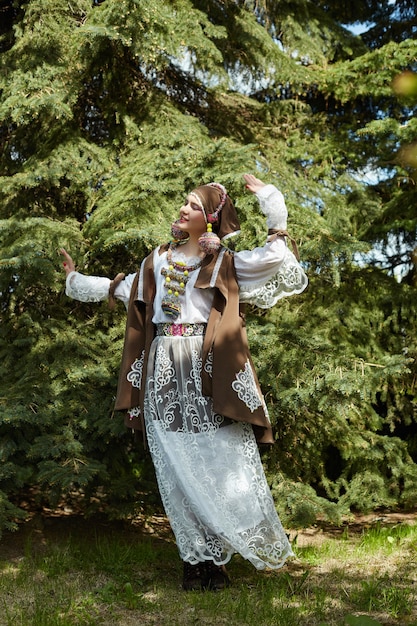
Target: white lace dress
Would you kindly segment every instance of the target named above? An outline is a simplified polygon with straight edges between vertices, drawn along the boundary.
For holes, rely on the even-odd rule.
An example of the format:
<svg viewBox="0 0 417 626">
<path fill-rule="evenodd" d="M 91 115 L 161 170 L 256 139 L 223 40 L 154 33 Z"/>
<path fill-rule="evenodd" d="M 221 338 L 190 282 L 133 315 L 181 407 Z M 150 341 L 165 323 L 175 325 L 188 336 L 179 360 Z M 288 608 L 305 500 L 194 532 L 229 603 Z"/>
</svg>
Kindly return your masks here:
<svg viewBox="0 0 417 626">
<path fill-rule="evenodd" d="M 234 421 L 214 413 L 211 399 L 202 394 L 201 382 L 203 334 L 187 336 L 156 336 L 151 346 L 146 377 L 144 416 L 148 442 L 164 507 L 174 533 L 181 558 L 193 564 L 210 559 L 219 565 L 227 563 L 236 552 L 259 568 L 280 568 L 293 553 L 276 511 L 264 472 L 251 425 Z M 255 301 L 270 302 L 289 293 L 300 293 L 308 283 L 304 273 L 282 239 L 277 239 L 260 248 L 235 254 L 235 265 L 239 283 L 247 301 L 252 290 Z M 203 324 L 207 322 L 213 297 L 213 289 L 193 289 L 199 270 L 191 271 L 181 302 L 181 312 L 175 324 Z M 74 272 L 67 277 L 67 294 L 79 300 L 94 301 L 105 299 L 108 295 L 109 279 L 100 277 L 88 277 Z M 154 252 L 154 268 L 157 287 L 154 305 L 154 324 L 172 323 L 172 318 L 165 315 L 160 305 L 166 291 L 161 270 L 168 266 L 167 253 Z M 127 303 L 134 276 L 128 276 L 116 289 L 115 296 Z M 132 384 L 140 386 L 142 381 L 141 359 L 140 354 L 129 376 Z M 246 390 L 248 403 L 252 402 L 251 393 L 257 393 L 255 388 Z M 294 271 L 300 274 L 294 284 Z M 192 265 L 192 259 L 186 259 L 187 265 Z M 139 300 L 142 286 L 139 280 Z M 182 260 L 178 253 L 174 260 Z"/>
</svg>

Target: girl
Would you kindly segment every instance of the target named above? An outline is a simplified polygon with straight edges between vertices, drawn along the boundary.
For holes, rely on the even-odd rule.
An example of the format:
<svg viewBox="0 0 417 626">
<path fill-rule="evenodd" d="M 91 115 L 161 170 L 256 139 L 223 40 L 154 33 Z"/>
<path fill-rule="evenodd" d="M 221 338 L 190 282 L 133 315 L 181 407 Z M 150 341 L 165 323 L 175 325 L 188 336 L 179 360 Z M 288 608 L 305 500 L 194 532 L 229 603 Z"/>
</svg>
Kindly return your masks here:
<svg viewBox="0 0 417 626">
<path fill-rule="evenodd" d="M 268 235 L 266 244 L 251 251 L 231 252 L 220 243 L 240 230 L 235 209 L 224 187 L 216 182 L 197 187 L 187 197 L 172 228 L 174 241 L 155 250 L 143 261 L 138 273 L 126 276 L 119 274 L 114 281 L 101 277 L 89 277 L 76 272 L 72 259 L 63 248 L 67 295 L 80 301 L 121 300 L 127 305 L 127 325 L 115 409 L 127 412 L 126 424 L 143 430 L 153 461 L 162 500 L 184 564 L 183 589 L 221 589 L 230 584 L 224 565 L 238 552 L 257 568 L 280 568 L 293 553 L 276 511 L 262 466 L 257 443 L 273 443 L 272 429 L 248 348 L 242 303 L 250 302 L 266 308 L 274 305 L 281 297 L 302 292 L 307 287 L 307 277 L 285 242 L 287 211 L 282 194 L 272 185 L 267 185 L 249 173 L 243 177 L 248 190 L 256 195 L 267 218 Z"/>
</svg>

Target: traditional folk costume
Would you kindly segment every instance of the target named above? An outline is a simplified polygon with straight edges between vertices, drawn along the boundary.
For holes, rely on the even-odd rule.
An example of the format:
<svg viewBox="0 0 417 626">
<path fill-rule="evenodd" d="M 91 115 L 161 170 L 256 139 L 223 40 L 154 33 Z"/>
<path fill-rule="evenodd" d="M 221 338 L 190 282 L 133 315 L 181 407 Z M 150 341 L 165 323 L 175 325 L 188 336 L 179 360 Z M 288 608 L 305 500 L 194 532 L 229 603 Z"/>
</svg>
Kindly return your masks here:
<svg viewBox="0 0 417 626">
<path fill-rule="evenodd" d="M 237 552 L 258 568 L 280 568 L 293 553 L 276 511 L 261 463 L 257 442 L 273 443 L 271 426 L 248 348 L 242 303 L 249 302 L 264 308 L 272 306 L 282 297 L 303 292 L 307 284 L 307 277 L 281 234 L 286 230 L 287 212 L 282 194 L 272 185 L 266 185 L 256 194 L 267 219 L 269 232 L 279 232 L 264 247 L 233 253 L 223 246 L 200 259 L 185 258 L 179 245 L 160 246 L 143 261 L 139 272 L 113 281 L 100 277 L 88 277 L 73 271 L 67 278 L 67 296 L 83 301 L 98 301 L 114 297 L 123 301 L 128 309 L 126 334 L 115 409 L 127 411 L 127 426 L 143 429 L 153 461 L 162 500 L 173 531 L 182 560 L 194 568 L 204 587 L 213 565 L 222 566 Z M 222 187 L 205 185 L 192 192 L 214 223 L 221 240 L 237 231 L 239 225 L 233 205 Z"/>
</svg>

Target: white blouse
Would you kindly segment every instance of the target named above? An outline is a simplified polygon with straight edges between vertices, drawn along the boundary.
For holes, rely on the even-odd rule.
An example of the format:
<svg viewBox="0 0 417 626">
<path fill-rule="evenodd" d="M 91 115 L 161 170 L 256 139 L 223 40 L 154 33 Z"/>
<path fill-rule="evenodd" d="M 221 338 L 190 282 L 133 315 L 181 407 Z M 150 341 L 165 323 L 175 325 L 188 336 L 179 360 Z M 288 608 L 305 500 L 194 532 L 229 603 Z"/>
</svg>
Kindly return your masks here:
<svg viewBox="0 0 417 626">
<path fill-rule="evenodd" d="M 240 292 L 240 298 L 242 302 L 252 303 L 262 308 L 271 308 L 280 298 L 303 292 L 308 283 L 306 274 L 286 244 L 284 238 L 277 237 L 264 245 L 254 249 L 234 253 L 234 261 Z M 181 313 L 175 320 L 164 312 L 161 307 L 162 301 L 167 292 L 165 284 L 165 277 L 160 270 L 168 267 L 167 252 L 160 255 L 158 247 L 154 252 L 154 267 L 156 286 L 153 323 L 173 322 L 178 323 L 194 323 L 207 322 L 214 294 L 214 288 L 202 289 L 194 289 L 199 269 L 191 271 L 184 289 L 185 293 L 179 296 L 181 307 Z M 111 280 L 106 277 L 86 276 L 77 272 L 71 272 L 66 279 L 66 294 L 70 297 L 85 302 L 97 302 L 107 299 Z M 262 211 L 266 214 L 269 228 L 285 229 L 287 213 L 283 196 L 273 185 L 266 185 L 256 194 L 260 203 Z M 136 273 L 127 275 L 117 286 L 114 295 L 127 306 L 130 298 L 131 289 Z M 187 265 L 192 265 L 196 259 L 185 258 L 181 253 L 179 248 L 173 252 L 173 261 L 185 261 Z M 143 285 L 142 274 L 143 266 L 142 262 L 138 288 L 138 298 L 140 301 Z"/>
</svg>

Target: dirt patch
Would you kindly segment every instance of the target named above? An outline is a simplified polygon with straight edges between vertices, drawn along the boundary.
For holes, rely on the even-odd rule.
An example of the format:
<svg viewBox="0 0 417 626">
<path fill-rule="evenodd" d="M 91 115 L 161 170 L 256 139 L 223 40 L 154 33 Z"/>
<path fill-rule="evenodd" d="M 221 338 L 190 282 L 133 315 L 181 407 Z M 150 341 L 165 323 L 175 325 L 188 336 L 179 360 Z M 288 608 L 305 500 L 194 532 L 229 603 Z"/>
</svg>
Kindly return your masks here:
<svg viewBox="0 0 417 626">
<path fill-rule="evenodd" d="M 290 540 L 297 539 L 297 545 L 302 547 L 310 545 L 320 545 L 328 538 L 338 538 L 347 534 L 350 536 L 360 535 L 366 530 L 377 527 L 389 527 L 401 524 L 406 524 L 413 525 L 417 524 L 417 510 L 408 512 L 381 512 L 364 515 L 355 515 L 353 519 L 347 520 L 339 526 L 332 525 L 324 522 L 319 522 L 313 526 L 295 531 L 290 531 Z"/>
<path fill-rule="evenodd" d="M 68 510 L 52 514 L 35 514 L 26 522 L 19 525 L 19 529 L 14 532 L 5 532 L 0 543 L 0 560 L 13 560 L 21 558 L 25 553 L 27 542 L 31 542 L 31 549 L 40 550 L 49 542 L 69 535 L 92 539 L 98 535 L 112 534 L 122 536 L 128 541 L 136 541 L 141 537 L 152 538 L 153 542 L 170 543 L 176 543 L 167 518 L 163 515 L 141 516 L 125 521 L 111 521 L 102 516 L 87 518 Z M 417 524 L 417 511 L 407 512 L 397 512 L 375 513 L 367 515 L 358 515 L 339 526 L 334 526 L 323 522 L 304 529 L 289 531 L 290 541 L 296 540 L 298 546 L 321 545 L 327 538 L 337 538 L 347 534 L 351 536 L 360 535 L 366 530 L 377 526 L 386 527 L 394 526 L 398 524 Z"/>
</svg>

